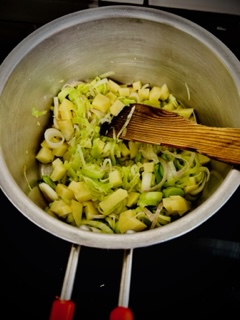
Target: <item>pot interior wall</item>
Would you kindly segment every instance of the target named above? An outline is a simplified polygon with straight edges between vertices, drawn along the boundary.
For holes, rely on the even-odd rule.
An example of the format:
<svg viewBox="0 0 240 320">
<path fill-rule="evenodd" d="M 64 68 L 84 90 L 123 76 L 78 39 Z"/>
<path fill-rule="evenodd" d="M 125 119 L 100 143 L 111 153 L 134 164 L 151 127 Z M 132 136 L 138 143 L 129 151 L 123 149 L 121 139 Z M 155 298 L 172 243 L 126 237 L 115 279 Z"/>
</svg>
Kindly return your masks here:
<svg viewBox="0 0 240 320">
<path fill-rule="evenodd" d="M 23 41 L 9 59 L 8 63 L 14 62 L 4 84 L 1 99 L 1 146 L 4 159 L 10 173 L 20 188 L 26 193 L 28 189 L 24 171 L 25 166 L 29 182 L 32 186 L 37 180 L 39 173 L 35 157 L 45 127 L 49 120 L 49 114 L 38 118 L 32 117 L 32 107 L 47 111 L 52 103 L 52 97 L 57 94 L 64 83 L 71 80 L 84 80 L 109 71 L 116 72 L 112 78 L 124 83 L 137 80 L 155 85 L 161 85 L 166 82 L 170 89 L 185 105 L 194 107 L 200 122 L 209 125 L 238 127 L 240 114 L 238 89 L 230 73 L 224 63 L 217 56 L 214 50 L 209 48 L 204 42 L 200 31 L 196 32 L 196 38 L 190 31 L 186 33 L 182 27 L 172 22 L 167 23 L 140 18 L 126 17 L 108 17 L 104 19 L 96 18 L 89 21 L 84 20 L 77 23 L 53 24 L 51 28 L 37 32 Z M 219 175 L 211 184 L 203 198 L 209 197 L 232 168 L 227 165 L 213 162 L 213 167 Z M 187 90 L 187 86 L 190 93 L 190 101 Z"/>
</svg>

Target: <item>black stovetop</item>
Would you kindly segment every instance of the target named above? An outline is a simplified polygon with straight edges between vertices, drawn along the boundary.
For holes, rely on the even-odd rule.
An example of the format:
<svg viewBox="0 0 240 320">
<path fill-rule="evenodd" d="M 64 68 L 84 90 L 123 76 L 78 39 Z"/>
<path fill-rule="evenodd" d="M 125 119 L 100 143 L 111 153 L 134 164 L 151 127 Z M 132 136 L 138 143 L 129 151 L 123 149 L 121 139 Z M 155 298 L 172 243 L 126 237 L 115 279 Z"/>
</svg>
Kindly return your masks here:
<svg viewBox="0 0 240 320">
<path fill-rule="evenodd" d="M 191 317 L 216 317 L 221 316 L 222 319 L 237 319 L 240 311 L 240 218 L 239 209 L 240 187 L 229 201 L 210 219 L 194 230 L 176 239 L 160 244 L 144 248 L 134 249 L 132 271 L 130 298 L 129 306 L 133 310 L 136 320 L 151 320 L 174 316 Z M 36 226 L 15 209 L 2 192 L 0 193 L 2 218 L 1 230 L 2 234 L 1 258 L 2 274 L 2 306 L 7 315 L 6 319 L 21 318 L 27 320 L 47 320 L 54 297 L 60 294 L 71 244 L 50 234 Z M 110 311 L 118 304 L 119 283 L 121 273 L 123 250 L 110 250 L 81 247 L 79 262 L 72 298 L 76 305 L 74 320 L 87 319 L 108 320 Z M 228 46 L 240 60 L 240 16 L 188 11 L 163 9 L 183 16 L 201 25 L 214 34 Z M 2 39 L 1 48 L 1 62 L 16 44 L 35 28 L 49 21 L 37 17 L 37 8 L 33 6 L 31 16 L 36 18 L 36 23 L 32 19 L 21 21 L 15 17 L 8 20 L 0 14 L 0 22 Z M 59 11 L 59 16 L 74 10 L 72 8 Z M 52 16 L 48 11 L 48 20 L 57 18 L 56 10 Z M 17 28 L 20 22 L 23 28 Z"/>
</svg>

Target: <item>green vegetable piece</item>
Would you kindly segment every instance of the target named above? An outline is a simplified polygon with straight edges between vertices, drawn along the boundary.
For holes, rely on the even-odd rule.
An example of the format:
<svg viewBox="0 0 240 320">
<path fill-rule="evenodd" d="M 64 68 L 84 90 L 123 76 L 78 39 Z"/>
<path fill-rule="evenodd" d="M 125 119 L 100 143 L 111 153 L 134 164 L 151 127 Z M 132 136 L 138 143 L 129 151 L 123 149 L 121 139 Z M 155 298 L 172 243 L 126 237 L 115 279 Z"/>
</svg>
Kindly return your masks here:
<svg viewBox="0 0 240 320">
<path fill-rule="evenodd" d="M 43 177 L 42 175 L 42 180 L 47 184 L 53 189 L 55 190 L 56 186 L 56 183 L 53 182 L 49 176 L 45 175 Z"/>
<path fill-rule="evenodd" d="M 37 110 L 34 106 L 32 109 L 32 116 L 37 118 L 42 116 L 48 113 L 48 110 L 42 110 L 44 111 Z"/>
<path fill-rule="evenodd" d="M 177 195 L 184 196 L 185 193 L 184 193 L 183 189 L 176 187 L 168 187 L 162 190 L 164 199 L 165 198 L 173 195 Z"/>
<path fill-rule="evenodd" d="M 194 110 L 190 108 L 186 109 L 170 92 L 166 83 L 161 86 L 152 87 L 147 83 L 143 84 L 139 81 L 121 85 L 112 80 L 108 79 L 108 75 L 103 75 L 86 82 L 76 81 L 66 84 L 54 98 L 54 105 L 49 109 L 53 111 L 54 120 L 51 126 L 61 131 L 65 139 L 60 147 L 51 149 L 45 139 L 40 145 L 35 159 L 43 163 L 51 163 L 52 171 L 48 172 L 48 176 L 41 177 L 41 185 L 37 190 L 44 194 L 48 194 L 48 207 L 46 211 L 66 222 L 78 227 L 82 224 L 88 225 L 94 232 L 121 233 L 131 230 L 139 231 L 163 225 L 171 222 L 171 216 L 181 215 L 191 209 L 191 202 L 195 200 L 202 191 L 210 175 L 210 171 L 205 165 L 211 160 L 205 156 L 193 152 L 132 141 L 127 142 L 119 139 L 114 134 L 112 138 L 100 135 L 101 124 L 105 122 L 111 122 L 112 116 L 116 115 L 124 107 L 140 101 L 146 104 L 176 112 L 194 121 Z M 150 213 L 155 213 L 160 202 L 164 204 L 163 214 L 159 212 L 153 222 Z M 43 114 L 34 108 L 31 115 L 38 117 Z M 143 207 L 149 207 L 149 216 L 144 212 Z M 62 188 L 64 184 L 68 188 Z"/>
<path fill-rule="evenodd" d="M 82 168 L 82 174 L 88 177 L 95 179 L 100 179 L 104 176 L 104 172 L 98 165 L 89 163 L 88 164 L 86 163 Z"/>
<path fill-rule="evenodd" d="M 81 225 L 85 225 L 94 227 L 100 230 L 101 232 L 110 234 L 114 233 L 113 230 L 104 223 L 99 221 L 93 220 L 87 220 L 83 219 L 81 222 Z"/>
<path fill-rule="evenodd" d="M 150 206 L 157 206 L 162 199 L 163 193 L 159 191 L 148 191 L 150 192 L 145 192 L 141 194 L 140 193 L 139 199 L 137 203 L 137 205 L 141 207 Z"/>
</svg>

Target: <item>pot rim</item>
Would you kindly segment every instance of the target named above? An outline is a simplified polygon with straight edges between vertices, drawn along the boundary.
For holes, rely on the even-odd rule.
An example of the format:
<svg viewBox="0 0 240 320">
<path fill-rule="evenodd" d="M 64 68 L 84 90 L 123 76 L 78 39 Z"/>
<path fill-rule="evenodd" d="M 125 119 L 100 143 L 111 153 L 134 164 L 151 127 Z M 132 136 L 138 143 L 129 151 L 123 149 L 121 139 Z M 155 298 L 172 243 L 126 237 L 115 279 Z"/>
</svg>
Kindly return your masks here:
<svg viewBox="0 0 240 320">
<path fill-rule="evenodd" d="M 117 234 L 102 234 L 85 231 L 72 226 L 58 220 L 50 216 L 41 209 L 28 198 L 16 183 L 10 174 L 4 161 L 4 156 L 0 147 L 0 161 L 1 179 L 0 183 L 2 191 L 14 206 L 27 218 L 41 228 L 60 238 L 70 242 L 90 247 L 113 249 L 123 249 L 143 247 L 152 245 L 170 240 L 180 236 L 192 230 L 203 223 L 218 211 L 234 193 L 240 184 L 240 171 L 232 167 L 224 180 L 214 193 L 198 207 L 184 217 L 163 227 L 138 233 L 121 235 Z M 232 52 L 218 39 L 209 32 L 196 24 L 186 19 L 174 14 L 151 8 L 136 7 L 125 5 L 119 5 L 87 9 L 69 14 L 49 22 L 32 33 L 17 45 L 4 60 L 0 68 L 0 95 L 11 73 L 25 55 L 45 39 L 50 37 L 60 31 L 78 24 L 102 19 L 119 18 L 131 18 L 147 20 L 167 24 L 183 31 L 203 42 L 206 45 L 216 54 L 230 72 L 240 93 L 240 65 L 238 60 Z"/>
</svg>

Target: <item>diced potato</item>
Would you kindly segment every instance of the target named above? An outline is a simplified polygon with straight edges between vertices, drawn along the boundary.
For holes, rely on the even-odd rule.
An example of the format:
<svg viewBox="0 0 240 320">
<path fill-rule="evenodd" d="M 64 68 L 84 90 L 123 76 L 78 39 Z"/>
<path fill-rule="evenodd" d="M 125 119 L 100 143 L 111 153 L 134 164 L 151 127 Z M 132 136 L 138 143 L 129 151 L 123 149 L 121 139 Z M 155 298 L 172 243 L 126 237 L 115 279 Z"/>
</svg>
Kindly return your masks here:
<svg viewBox="0 0 240 320">
<path fill-rule="evenodd" d="M 71 120 L 58 120 L 57 123 L 59 127 L 59 128 L 63 135 L 67 142 L 68 141 L 72 138 L 72 137 L 74 133 L 74 130 L 73 125 Z"/>
<path fill-rule="evenodd" d="M 72 180 L 68 186 L 69 189 L 75 194 L 79 193 L 81 190 L 81 183 L 79 182 L 73 181 Z"/>
<path fill-rule="evenodd" d="M 46 140 L 44 139 L 42 143 L 41 142 L 41 147 L 44 147 L 49 148 L 49 146 Z"/>
<path fill-rule="evenodd" d="M 63 198 L 61 199 L 66 199 L 70 200 L 74 198 L 74 194 L 73 191 L 71 191 L 68 187 L 63 184 L 59 183 L 59 185 L 58 183 L 55 190 L 59 197 Z"/>
<path fill-rule="evenodd" d="M 112 80 L 109 79 L 108 82 L 108 87 L 110 91 L 114 92 L 118 92 L 119 87 L 120 87 L 117 83 Z"/>
<path fill-rule="evenodd" d="M 68 188 L 73 191 L 76 199 L 80 202 L 82 202 L 87 201 L 92 199 L 92 195 L 90 190 L 86 183 L 87 182 L 82 181 L 78 182 L 73 181 L 69 184 Z"/>
<path fill-rule="evenodd" d="M 130 210 L 129 210 L 122 212 L 119 217 L 119 221 L 118 222 L 117 227 L 120 232 L 120 233 L 124 233 L 129 230 L 137 231 L 141 231 L 145 229 L 146 229 L 147 226 L 142 222 L 135 217 L 135 215 L 134 211 Z"/>
<path fill-rule="evenodd" d="M 74 218 L 71 212 L 66 216 L 66 222 L 69 224 L 73 224 L 74 222 Z"/>
<path fill-rule="evenodd" d="M 209 157 L 202 154 L 198 154 L 198 157 L 201 165 L 204 165 L 210 162 L 210 158 Z"/>
<path fill-rule="evenodd" d="M 72 112 L 69 110 L 62 110 L 60 113 L 61 119 L 64 120 L 68 120 L 72 119 Z"/>
<path fill-rule="evenodd" d="M 128 145 L 130 153 L 130 157 L 131 159 L 135 158 L 138 153 L 138 144 L 136 142 L 130 141 L 129 140 Z"/>
<path fill-rule="evenodd" d="M 193 108 L 181 108 L 172 110 L 174 112 L 185 118 L 189 119 L 192 115 L 194 110 Z"/>
<path fill-rule="evenodd" d="M 196 189 L 197 187 L 198 189 L 198 185 L 196 179 L 196 178 L 197 177 L 193 176 L 188 178 L 188 182 L 186 186 L 184 188 L 184 192 L 186 193 L 190 193 Z"/>
<path fill-rule="evenodd" d="M 72 110 L 74 110 L 74 104 L 70 101 L 67 99 L 65 97 L 59 107 L 58 112 L 59 110 L 60 118 L 63 120 L 68 120 L 72 119 Z"/>
<path fill-rule="evenodd" d="M 135 81 L 135 83 L 134 81 L 132 85 L 134 90 L 135 91 L 136 91 L 140 89 L 141 89 L 142 85 L 141 81 Z"/>
<path fill-rule="evenodd" d="M 63 164 L 61 163 L 62 164 L 58 164 L 53 168 L 53 172 L 51 173 L 50 177 L 53 181 L 57 181 L 62 179 L 65 175 L 67 171 Z"/>
<path fill-rule="evenodd" d="M 170 102 L 168 103 L 167 103 L 161 108 L 168 111 L 173 111 L 175 109 L 174 105 Z"/>
<path fill-rule="evenodd" d="M 149 99 L 150 101 L 154 101 L 159 100 L 162 93 L 162 91 L 160 87 L 156 86 L 154 86 L 150 91 L 149 95 Z"/>
<path fill-rule="evenodd" d="M 126 190 L 119 188 L 111 194 L 109 195 L 103 200 L 99 203 L 100 208 L 103 210 L 103 214 L 107 214 L 111 213 L 112 209 L 113 211 L 115 207 L 125 199 L 128 197 L 128 193 Z"/>
<path fill-rule="evenodd" d="M 98 110 L 104 113 L 110 108 L 111 104 L 111 102 L 109 98 L 104 95 L 100 93 L 98 93 L 93 100 L 92 103 L 93 108 Z"/>
<path fill-rule="evenodd" d="M 59 157 L 63 157 L 63 156 L 66 152 L 68 149 L 68 145 L 65 143 L 63 143 L 60 147 L 56 148 L 53 149 L 52 152 L 54 156 Z"/>
<path fill-rule="evenodd" d="M 75 222 L 78 227 L 81 225 L 82 216 L 83 208 L 83 204 L 73 199 L 72 198 L 70 206 L 72 210 L 72 214 Z"/>
<path fill-rule="evenodd" d="M 92 220 L 94 216 L 98 215 L 99 213 L 97 209 L 92 201 L 88 201 L 84 202 L 84 212 L 86 216 L 87 221 L 88 220 Z"/>
<path fill-rule="evenodd" d="M 120 96 L 125 96 L 126 97 L 130 95 L 130 88 L 126 87 L 119 87 L 118 91 Z"/>
<path fill-rule="evenodd" d="M 60 200 L 56 200 L 51 203 L 50 206 L 51 211 L 58 215 L 59 217 L 63 217 L 70 213 L 72 211 L 71 207 L 67 204 L 61 199 Z"/>
<path fill-rule="evenodd" d="M 149 92 L 150 92 L 149 88 L 142 88 L 138 90 L 139 97 L 141 101 L 146 100 L 150 99 L 149 98 Z"/>
<path fill-rule="evenodd" d="M 161 88 L 161 93 L 159 99 L 163 100 L 163 101 L 167 99 L 169 95 L 169 90 L 166 84 L 163 84 Z"/>
<path fill-rule="evenodd" d="M 140 193 L 138 192 L 129 192 L 128 195 L 127 203 L 127 207 L 131 207 L 136 204 L 140 195 Z"/>
<path fill-rule="evenodd" d="M 39 151 L 36 156 L 36 159 L 42 163 L 45 164 L 49 163 L 53 161 L 54 157 L 52 150 L 46 147 L 42 147 Z"/>
<path fill-rule="evenodd" d="M 92 195 L 91 192 L 87 186 L 85 186 L 85 188 L 80 191 L 80 192 L 75 195 L 75 198 L 80 202 L 82 202 L 87 201 L 92 199 Z"/>
<path fill-rule="evenodd" d="M 115 187 L 119 187 L 122 183 L 122 178 L 119 170 L 114 170 L 110 172 L 109 175 L 109 182 L 113 185 L 114 189 Z"/>
<path fill-rule="evenodd" d="M 114 103 L 116 101 L 117 97 L 117 95 L 110 91 L 110 92 L 107 93 L 106 96 L 107 97 L 110 99 L 111 103 Z"/>
<path fill-rule="evenodd" d="M 115 116 L 117 116 L 124 107 L 125 106 L 124 103 L 123 103 L 119 100 L 117 100 L 111 105 L 110 110 L 111 114 Z"/>
<path fill-rule="evenodd" d="M 179 195 L 173 195 L 167 198 L 163 198 L 163 205 L 166 210 L 167 210 L 167 214 L 178 214 L 181 216 L 185 213 L 190 209 L 190 205 L 188 201 L 186 199 Z"/>
<path fill-rule="evenodd" d="M 129 155 L 130 153 L 130 151 L 126 145 L 127 144 L 122 143 L 121 146 L 121 153 L 123 157 L 125 157 Z"/>
<path fill-rule="evenodd" d="M 74 102 L 72 102 L 66 98 L 64 98 L 59 106 L 58 110 L 61 111 L 66 110 L 73 111 L 75 108 L 74 104 L 72 103 Z"/>
<path fill-rule="evenodd" d="M 57 166 L 61 164 L 63 164 L 63 162 L 60 158 L 56 158 L 52 163 L 52 167 L 53 169 Z"/>
</svg>

